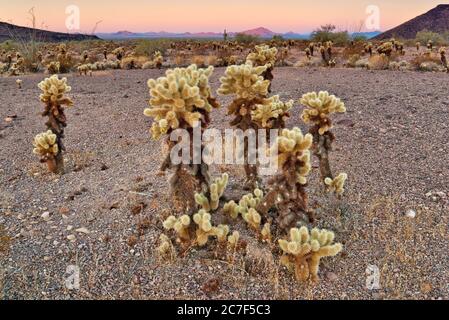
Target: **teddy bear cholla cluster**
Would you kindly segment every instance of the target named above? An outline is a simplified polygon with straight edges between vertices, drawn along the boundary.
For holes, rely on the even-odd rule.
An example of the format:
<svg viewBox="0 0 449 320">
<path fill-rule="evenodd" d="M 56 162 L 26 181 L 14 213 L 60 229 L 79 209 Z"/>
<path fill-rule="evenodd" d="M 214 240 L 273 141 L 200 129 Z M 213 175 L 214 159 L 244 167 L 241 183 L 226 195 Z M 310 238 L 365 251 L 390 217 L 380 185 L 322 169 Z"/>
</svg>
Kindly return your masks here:
<svg viewBox="0 0 449 320">
<path fill-rule="evenodd" d="M 340 99 L 333 95 L 331 95 L 326 91 L 320 91 L 319 93 L 311 92 L 306 94 L 300 99 L 300 103 L 308 108 L 303 111 L 302 116 L 302 120 L 306 123 L 312 123 L 319 126 L 319 134 L 322 135 L 332 129 L 332 125 L 329 116 L 333 113 L 342 113 L 346 112 L 346 108 L 344 104 Z"/>
<path fill-rule="evenodd" d="M 202 120 L 203 116 L 200 109 L 207 113 L 218 106 L 215 102 L 211 100 L 211 90 L 209 84 L 209 78 L 213 71 L 213 67 L 202 69 L 197 68 L 196 65 L 192 65 L 187 68 L 177 68 L 172 70 L 168 70 L 165 77 L 161 77 L 156 80 L 152 79 L 148 80 L 148 85 L 151 95 L 150 108 L 145 109 L 144 114 L 155 119 L 151 130 L 153 138 L 156 139 L 172 130 L 185 127 L 194 127 L 197 121 Z"/>
<path fill-rule="evenodd" d="M 293 270 L 298 281 L 305 281 L 311 278 L 312 280 L 316 281 L 318 277 L 319 266 L 321 258 L 336 256 L 343 248 L 340 243 L 333 244 L 335 236 L 333 232 L 323 229 L 312 229 L 310 233 L 307 227 L 293 228 L 290 231 L 290 239 L 286 240 L 285 239 L 279 240 L 279 246 L 284 254 L 281 258 L 281 264 L 288 268 L 291 272 Z"/>
</svg>

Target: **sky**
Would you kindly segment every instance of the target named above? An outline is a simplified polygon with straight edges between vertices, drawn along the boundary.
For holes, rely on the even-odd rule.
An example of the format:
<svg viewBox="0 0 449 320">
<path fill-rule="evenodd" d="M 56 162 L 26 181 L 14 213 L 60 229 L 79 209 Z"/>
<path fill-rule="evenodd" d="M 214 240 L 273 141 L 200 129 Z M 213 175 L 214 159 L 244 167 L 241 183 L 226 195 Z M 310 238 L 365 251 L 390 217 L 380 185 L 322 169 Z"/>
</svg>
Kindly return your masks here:
<svg viewBox="0 0 449 320">
<path fill-rule="evenodd" d="M 54 31 L 74 31 L 67 28 L 66 6 L 75 5 L 79 8 L 79 25 L 78 32 L 90 33 L 99 32 L 114 32 L 124 30 L 135 32 L 162 31 L 173 32 L 198 32 L 205 31 L 222 32 L 226 27 L 228 31 L 241 31 L 258 27 L 265 27 L 275 32 L 289 32 L 308 33 L 323 24 L 331 23 L 337 26 L 339 30 L 347 30 L 351 32 L 364 31 L 374 31 L 367 28 L 365 22 L 369 16 L 366 12 L 367 6 L 374 5 L 379 8 L 379 24 L 381 31 L 387 30 L 431 9 L 437 5 L 449 2 L 441 0 L 287 0 L 119 0 L 0 0 L 0 21 L 8 22 L 20 25 L 31 26 L 28 12 L 33 6 L 36 18 L 36 27 Z M 361 25 L 365 26 L 360 30 Z"/>
</svg>

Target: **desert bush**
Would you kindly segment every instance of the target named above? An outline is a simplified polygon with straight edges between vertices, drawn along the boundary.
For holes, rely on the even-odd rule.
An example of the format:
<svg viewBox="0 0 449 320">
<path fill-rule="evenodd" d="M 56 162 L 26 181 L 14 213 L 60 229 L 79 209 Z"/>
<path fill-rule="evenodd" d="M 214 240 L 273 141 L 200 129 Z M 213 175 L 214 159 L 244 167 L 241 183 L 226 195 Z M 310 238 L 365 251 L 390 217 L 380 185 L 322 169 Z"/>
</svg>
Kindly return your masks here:
<svg viewBox="0 0 449 320">
<path fill-rule="evenodd" d="M 418 70 L 420 71 L 431 72 L 445 72 L 446 70 L 447 69 L 439 64 L 441 63 L 430 62 L 432 61 L 429 61 L 421 63 Z"/>
<path fill-rule="evenodd" d="M 64 162 L 62 152 L 66 150 L 63 144 L 64 133 L 64 129 L 67 125 L 65 113 L 65 108 L 70 107 L 74 104 L 71 99 L 64 95 L 71 91 L 71 87 L 67 86 L 67 78 L 60 79 L 55 75 L 41 82 L 38 86 L 43 92 L 40 96 L 40 100 L 44 103 L 45 109 L 41 116 L 48 117 L 46 124 L 48 130 L 46 133 L 39 135 L 35 138 L 35 153 L 41 155 L 41 161 L 46 162 L 50 171 L 54 173 L 62 174 L 64 171 Z"/>
<path fill-rule="evenodd" d="M 384 70 L 388 69 L 390 61 L 389 60 L 388 56 L 385 55 L 385 54 L 382 54 L 378 55 L 374 55 L 368 59 L 368 68 L 371 70 Z"/>
<path fill-rule="evenodd" d="M 193 144 L 193 128 L 198 124 L 202 130 L 206 128 L 210 121 L 210 112 L 220 106 L 212 96 L 209 82 L 209 78 L 213 72 L 213 66 L 206 69 L 198 69 L 196 65 L 192 65 L 187 68 L 178 68 L 167 71 L 165 77 L 161 77 L 156 80 L 152 79 L 148 81 L 151 96 L 149 108 L 145 109 L 145 115 L 154 119 L 151 131 L 153 139 L 157 139 L 165 134 L 169 135 L 175 130 L 179 128 L 185 129 L 190 134 L 190 143 Z M 185 212 L 193 209 L 195 204 L 194 194 L 195 190 L 207 192 L 210 178 L 207 164 L 201 160 L 199 164 L 193 164 L 192 158 L 189 164 L 173 164 L 169 153 L 177 143 L 167 139 L 169 152 L 163 163 L 161 170 L 172 169 L 174 172 L 170 180 L 171 191 L 174 199 L 178 199 Z"/>
<path fill-rule="evenodd" d="M 206 65 L 209 66 L 216 66 L 217 64 L 218 57 L 214 55 L 210 55 L 206 57 Z"/>
<path fill-rule="evenodd" d="M 361 59 L 361 56 L 359 54 L 355 54 L 351 56 L 348 61 L 346 65 L 349 67 L 354 68 L 356 67 L 356 63 Z"/>
<path fill-rule="evenodd" d="M 57 61 L 58 63 L 59 61 L 59 73 L 66 73 L 70 72 L 74 65 L 73 57 L 71 55 L 67 50 L 67 48 L 65 44 L 60 44 L 58 48 Z"/>
<path fill-rule="evenodd" d="M 249 35 L 241 33 L 237 33 L 234 38 L 235 41 L 239 43 L 247 44 L 254 43 L 259 41 L 259 37 L 251 35 Z"/>
<path fill-rule="evenodd" d="M 161 52 L 159 53 L 163 54 L 170 48 L 170 44 L 173 43 L 173 40 L 167 39 L 141 39 L 143 40 L 138 40 L 134 50 L 137 55 L 146 56 L 151 57 L 149 56 L 153 56 L 156 52 Z"/>
<path fill-rule="evenodd" d="M 350 37 L 347 31 L 339 32 L 335 32 L 336 28 L 334 25 L 328 24 L 329 25 L 324 25 L 317 29 L 312 32 L 311 37 L 312 41 L 316 42 L 320 42 L 323 43 L 331 41 L 336 45 L 340 46 L 341 45 L 345 45 L 349 42 L 350 38 Z"/>
<path fill-rule="evenodd" d="M 121 59 L 120 64 L 121 69 L 129 70 L 136 69 L 142 69 L 143 65 L 147 62 L 148 62 L 148 58 L 144 56 L 137 56 L 131 55 Z"/>
<path fill-rule="evenodd" d="M 416 34 L 416 42 L 427 45 L 429 41 L 433 44 L 438 45 L 443 45 L 447 42 L 443 35 L 433 32 L 426 30 L 422 30 Z"/>
<path fill-rule="evenodd" d="M 411 61 L 410 63 L 412 67 L 414 70 L 423 71 L 435 71 L 437 68 L 441 63 L 441 58 L 435 55 L 430 52 L 426 52 L 414 57 Z"/>
</svg>

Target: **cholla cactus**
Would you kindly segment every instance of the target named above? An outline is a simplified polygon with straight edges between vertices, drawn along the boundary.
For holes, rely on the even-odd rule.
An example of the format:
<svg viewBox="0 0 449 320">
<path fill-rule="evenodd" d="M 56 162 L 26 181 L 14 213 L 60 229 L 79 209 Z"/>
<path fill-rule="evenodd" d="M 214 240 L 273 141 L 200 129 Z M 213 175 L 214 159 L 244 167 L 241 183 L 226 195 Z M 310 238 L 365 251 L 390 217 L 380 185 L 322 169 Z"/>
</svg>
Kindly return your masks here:
<svg viewBox="0 0 449 320">
<path fill-rule="evenodd" d="M 344 186 L 348 176 L 347 175 L 346 173 L 341 173 L 334 179 L 330 178 L 326 178 L 325 181 L 325 185 L 327 186 L 330 191 L 334 192 L 339 196 L 343 194 L 344 192 Z"/>
<path fill-rule="evenodd" d="M 380 54 L 384 54 L 389 57 L 389 55 L 390 57 L 394 47 L 394 43 L 390 41 L 382 43 L 377 49 L 377 52 Z"/>
<path fill-rule="evenodd" d="M 293 227 L 290 231 L 290 240 L 279 240 L 279 246 L 284 254 L 281 258 L 281 264 L 288 268 L 290 271 L 295 273 L 295 276 L 298 281 L 304 282 L 310 279 L 317 282 L 318 278 L 319 266 L 321 258 L 335 256 L 342 251 L 343 247 L 340 243 L 333 244 L 335 236 L 333 232 L 325 230 L 313 229 L 310 233 L 306 226 L 299 229 Z"/>
<path fill-rule="evenodd" d="M 57 172 L 56 158 L 59 153 L 59 148 L 57 142 L 57 137 L 51 130 L 48 131 L 37 135 L 34 139 L 33 144 L 34 150 L 33 148 L 33 153 L 41 157 L 41 162 L 46 162 L 50 172 Z"/>
<path fill-rule="evenodd" d="M 64 129 L 67 125 L 66 121 L 66 117 L 64 113 L 66 107 L 70 107 L 73 105 L 73 101 L 65 95 L 67 93 L 71 91 L 71 87 L 67 85 L 67 79 L 65 78 L 59 79 L 57 75 L 55 75 L 42 81 L 38 86 L 43 92 L 40 96 L 40 100 L 45 104 L 45 109 L 42 115 L 48 117 L 48 121 L 46 123 L 47 128 L 53 132 L 56 136 L 56 143 L 58 147 L 58 152 L 55 156 L 55 169 L 51 172 L 63 173 L 64 169 L 64 163 L 62 153 L 65 149 L 62 140 L 64 137 Z"/>
<path fill-rule="evenodd" d="M 427 50 L 428 48 L 431 52 L 433 49 L 433 41 L 432 40 L 428 40 L 427 46 Z"/>
<path fill-rule="evenodd" d="M 240 209 L 237 203 L 234 203 L 236 202 L 232 200 L 224 205 L 223 210 L 223 211 L 233 219 L 237 219 L 237 218 L 239 214 L 239 209 Z"/>
<path fill-rule="evenodd" d="M 306 48 L 305 51 L 306 56 L 308 60 L 311 60 L 312 54 L 311 55 L 311 50 L 308 48 Z"/>
<path fill-rule="evenodd" d="M 257 123 L 259 127 L 269 129 L 280 128 L 284 128 L 286 122 L 290 116 L 290 111 L 292 108 L 294 103 L 293 99 L 285 103 L 280 100 L 278 95 L 276 95 L 264 100 L 264 104 L 257 104 L 254 110 L 251 111 L 251 116 L 253 121 Z"/>
<path fill-rule="evenodd" d="M 300 100 L 301 104 L 307 107 L 307 108 L 303 110 L 302 119 L 306 124 L 313 124 L 309 131 L 309 132 L 313 137 L 313 147 L 314 155 L 319 159 L 321 176 L 322 180 L 327 186 L 326 179 L 328 178 L 332 181 L 334 180 L 329 162 L 329 152 L 332 151 L 332 144 L 336 138 L 330 130 L 332 129 L 332 123 L 330 116 L 335 113 L 346 113 L 346 108 L 343 102 L 335 96 L 325 91 L 318 92 L 320 93 L 311 92 L 304 95 Z"/>
<path fill-rule="evenodd" d="M 162 259 L 168 259 L 173 260 L 175 255 L 175 251 L 173 247 L 173 245 L 171 241 L 165 234 L 161 234 L 159 240 L 159 245 L 157 248 L 157 252 Z"/>
<path fill-rule="evenodd" d="M 421 43 L 420 42 L 416 42 L 416 47 L 417 51 L 420 51 Z"/>
<path fill-rule="evenodd" d="M 270 223 L 266 223 L 261 231 L 261 236 L 262 240 L 267 242 L 269 243 L 273 242 L 272 241 L 271 224 Z"/>
<path fill-rule="evenodd" d="M 84 74 L 85 75 L 87 76 L 88 73 L 91 72 L 91 69 L 89 64 L 84 64 L 80 66 L 79 65 L 77 69 L 80 76 Z"/>
<path fill-rule="evenodd" d="M 364 47 L 366 53 L 369 53 L 370 56 L 374 55 L 373 54 L 373 44 L 370 42 L 366 44 L 365 47 L 365 49 Z"/>
<path fill-rule="evenodd" d="M 67 49 L 66 44 L 62 43 L 64 44 L 59 45 L 58 50 L 59 52 L 57 56 L 57 61 L 59 64 L 59 69 L 58 73 L 65 73 L 70 72 L 71 67 L 72 69 L 73 61 L 72 56 L 68 53 Z"/>
<path fill-rule="evenodd" d="M 309 49 L 310 55 L 313 56 L 314 56 L 315 43 L 311 42 L 308 47 L 307 49 Z"/>
<path fill-rule="evenodd" d="M 46 66 L 47 72 L 47 73 L 52 75 L 57 74 L 60 72 L 60 63 L 57 61 L 52 61 Z"/>
<path fill-rule="evenodd" d="M 155 66 L 159 69 L 161 69 L 163 62 L 163 57 L 160 51 L 156 51 L 153 56 L 153 61 L 152 61 L 154 66 Z"/>
<path fill-rule="evenodd" d="M 20 88 L 21 90 L 22 86 L 23 81 L 19 79 L 16 80 L 16 84 L 19 90 Z"/>
<path fill-rule="evenodd" d="M 267 66 L 267 68 L 274 67 L 274 65 L 276 61 L 276 57 L 278 52 L 277 48 L 273 47 L 271 48 L 267 45 L 261 45 L 259 46 L 255 46 L 255 51 L 251 53 L 247 56 L 247 61 L 249 61 L 255 66 Z"/>
<path fill-rule="evenodd" d="M 344 103 L 338 98 L 333 95 L 329 95 L 329 93 L 325 91 L 322 91 L 317 94 L 316 92 L 311 92 L 306 94 L 300 99 L 300 103 L 309 108 L 304 110 L 302 116 L 303 121 L 306 123 L 312 123 L 318 127 L 318 131 L 320 135 L 323 135 L 331 129 L 332 125 L 329 116 L 334 113 L 342 113 L 347 112 Z"/>
<path fill-rule="evenodd" d="M 191 150 L 193 150 L 193 135 L 194 127 L 198 125 L 200 130 L 204 130 L 210 122 L 210 111 L 220 106 L 212 96 L 209 84 L 209 78 L 213 71 L 213 66 L 206 69 L 199 69 L 196 65 L 192 65 L 187 68 L 178 68 L 166 71 L 166 77 L 161 77 L 156 80 L 152 79 L 148 81 L 151 96 L 149 108 L 145 109 L 144 114 L 154 119 L 151 132 L 154 139 L 158 139 L 164 134 L 170 135 L 175 130 L 180 128 L 186 130 L 190 137 Z M 173 195 L 183 203 L 184 210 L 192 210 L 195 204 L 194 194 L 196 190 L 200 192 L 207 191 L 210 179 L 207 164 L 202 161 L 198 164 L 193 164 L 192 158 L 190 164 L 173 164 L 170 157 L 171 150 L 178 142 L 167 141 L 169 152 L 160 170 L 174 169 L 174 173 L 170 181 Z M 202 144 L 201 152 L 205 149 Z"/>
<path fill-rule="evenodd" d="M 262 75 L 264 79 L 270 81 L 268 89 L 269 94 L 271 91 L 271 82 L 274 78 L 273 73 L 272 73 L 275 65 L 278 52 L 277 48 L 273 47 L 271 48 L 267 45 L 261 45 L 259 46 L 255 46 L 255 51 L 251 53 L 247 56 L 247 62 L 251 62 L 255 66 L 266 66 L 266 70 L 264 71 Z"/>
<path fill-rule="evenodd" d="M 441 63 L 444 64 L 442 65 L 448 69 L 448 73 L 449 71 L 449 67 L 446 56 L 446 50 L 443 46 L 439 51 L 441 59 Z"/>
<path fill-rule="evenodd" d="M 234 250 L 237 248 L 240 238 L 240 234 L 238 231 L 234 231 L 231 235 L 228 236 L 228 248 L 232 250 Z"/>
<path fill-rule="evenodd" d="M 196 241 L 199 246 L 205 246 L 209 240 L 209 238 L 214 236 L 217 237 L 217 240 L 222 243 L 227 241 L 227 236 L 229 233 L 229 227 L 225 225 L 219 225 L 218 227 L 214 227 L 211 222 L 211 215 L 207 212 L 202 209 L 193 216 L 193 220 L 198 227 L 196 231 Z"/>
<path fill-rule="evenodd" d="M 125 53 L 125 49 L 123 47 L 119 47 L 115 49 L 112 52 L 112 54 L 114 54 L 118 60 L 122 60 L 123 56 L 124 58 Z"/>
<path fill-rule="evenodd" d="M 189 228 L 191 224 L 191 220 L 190 216 L 186 215 L 184 215 L 179 218 L 174 217 L 176 216 L 171 216 L 166 219 L 163 224 L 164 228 L 169 231 L 170 230 L 174 230 L 177 234 L 180 240 L 183 241 L 190 241 L 190 239 Z"/>
<path fill-rule="evenodd" d="M 255 67 L 252 63 L 247 62 L 246 64 L 237 66 L 235 65 L 231 66 L 226 69 L 225 76 L 220 79 L 221 85 L 218 91 L 219 94 L 224 95 L 236 95 L 238 99 L 245 100 L 251 100 L 259 98 L 260 99 L 266 96 L 268 92 L 269 81 L 264 80 L 263 75 L 267 68 L 266 66 Z"/>
<path fill-rule="evenodd" d="M 278 224 L 282 229 L 287 229 L 295 225 L 302 215 L 308 216 L 310 220 L 314 220 L 313 214 L 307 209 L 308 199 L 305 189 L 307 182 L 307 177 L 311 170 L 310 151 L 313 141 L 313 137 L 311 134 L 303 135 L 299 128 L 294 128 L 291 130 L 285 129 L 281 131 L 281 135 L 277 139 L 275 144 L 271 150 L 271 153 L 278 152 L 275 155 L 277 159 L 279 173 L 268 181 L 269 188 L 268 192 L 257 208 L 258 212 L 265 216 L 267 215 L 270 209 L 276 207 Z"/>
<path fill-rule="evenodd" d="M 265 104 L 270 82 L 264 79 L 262 75 L 266 70 L 267 66 L 254 67 L 250 61 L 245 64 L 237 66 L 231 66 L 226 69 L 225 76 L 220 79 L 221 83 L 218 93 L 222 95 L 233 95 L 236 97 L 228 108 L 228 115 L 233 115 L 234 119 L 230 124 L 244 131 L 251 129 L 257 130 L 259 127 L 252 117 L 252 112 L 256 110 L 256 106 Z M 244 140 L 244 148 L 243 148 L 245 164 L 244 164 L 247 180 L 245 184 L 247 188 L 254 189 L 258 180 L 257 164 L 249 164 L 248 147 L 249 144 L 247 136 Z"/>
<path fill-rule="evenodd" d="M 221 178 L 217 178 L 209 187 L 209 198 L 204 194 L 198 194 L 200 193 L 195 194 L 195 199 L 196 203 L 202 207 L 202 208 L 208 212 L 217 210 L 219 206 L 220 199 L 223 195 L 226 188 L 229 180 L 229 176 L 225 172 Z"/>
</svg>

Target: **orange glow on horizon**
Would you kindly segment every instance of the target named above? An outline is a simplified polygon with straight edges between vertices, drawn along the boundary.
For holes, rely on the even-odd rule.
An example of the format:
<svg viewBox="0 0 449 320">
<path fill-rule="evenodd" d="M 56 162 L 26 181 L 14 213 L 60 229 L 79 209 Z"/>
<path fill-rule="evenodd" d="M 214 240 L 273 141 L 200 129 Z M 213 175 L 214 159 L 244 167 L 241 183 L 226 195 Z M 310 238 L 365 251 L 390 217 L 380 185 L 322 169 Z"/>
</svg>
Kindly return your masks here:
<svg viewBox="0 0 449 320">
<path fill-rule="evenodd" d="M 80 32 L 92 33 L 95 25 L 99 22 L 96 32 L 116 32 L 122 30 L 137 32 L 159 31 L 176 32 L 222 32 L 225 27 L 229 31 L 241 31 L 258 27 L 265 27 L 275 32 L 292 32 L 306 33 L 323 24 L 330 23 L 335 24 L 339 30 L 358 31 L 366 16 L 365 10 L 368 5 L 375 4 L 380 7 L 381 30 L 387 30 L 431 9 L 442 2 L 441 0 L 407 0 L 378 0 L 374 3 L 363 0 L 321 0 L 314 3 L 302 0 L 253 0 L 241 1 L 233 0 L 221 1 L 199 0 L 177 0 L 165 1 L 159 0 L 95 1 L 79 0 L 63 1 L 39 0 L 16 0 L 14 3 L 8 0 L 0 0 L 0 20 L 20 25 L 30 26 L 28 11 L 31 7 L 35 8 L 38 28 L 66 32 L 65 22 L 66 18 L 65 7 L 72 4 L 79 6 L 81 15 Z M 361 31 L 367 31 L 364 27 Z"/>
</svg>

